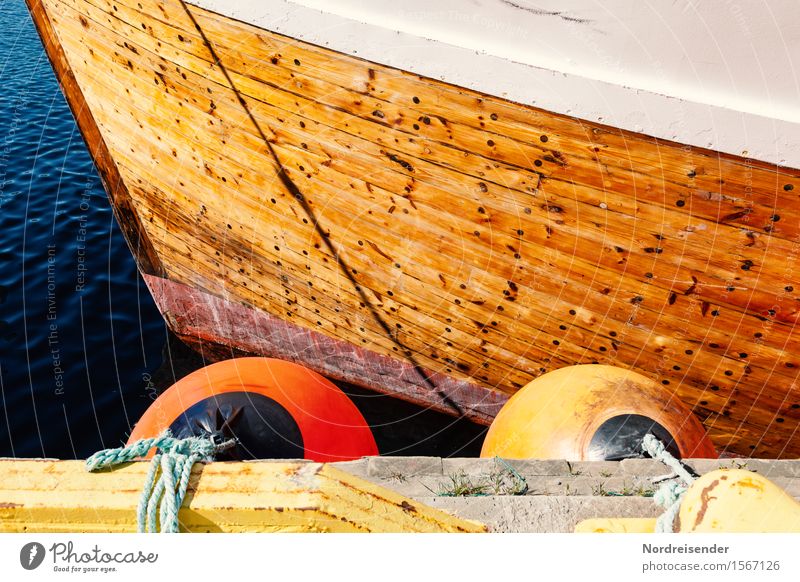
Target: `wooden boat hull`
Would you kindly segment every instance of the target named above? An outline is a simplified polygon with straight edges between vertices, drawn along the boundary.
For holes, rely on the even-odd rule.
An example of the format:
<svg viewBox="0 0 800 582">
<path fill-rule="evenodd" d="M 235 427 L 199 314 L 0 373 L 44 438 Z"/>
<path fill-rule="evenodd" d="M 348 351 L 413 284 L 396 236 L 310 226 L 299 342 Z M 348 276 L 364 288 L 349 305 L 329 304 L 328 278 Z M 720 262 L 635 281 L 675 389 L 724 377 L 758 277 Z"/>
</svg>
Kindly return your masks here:
<svg viewBox="0 0 800 582">
<path fill-rule="evenodd" d="M 794 437 L 800 418 L 796 324 L 800 309 L 793 273 L 800 249 L 800 172 L 762 162 L 672 143 L 533 108 L 308 44 L 175 0 L 27 0 L 48 53 L 109 192 L 118 219 L 162 314 L 174 333 L 215 359 L 248 353 L 296 360 L 326 375 L 488 423 L 510 395 L 540 373 L 568 365 L 597 362 L 627 367 L 658 380 L 700 417 L 720 450 L 767 457 L 797 456 L 800 444 Z"/>
</svg>

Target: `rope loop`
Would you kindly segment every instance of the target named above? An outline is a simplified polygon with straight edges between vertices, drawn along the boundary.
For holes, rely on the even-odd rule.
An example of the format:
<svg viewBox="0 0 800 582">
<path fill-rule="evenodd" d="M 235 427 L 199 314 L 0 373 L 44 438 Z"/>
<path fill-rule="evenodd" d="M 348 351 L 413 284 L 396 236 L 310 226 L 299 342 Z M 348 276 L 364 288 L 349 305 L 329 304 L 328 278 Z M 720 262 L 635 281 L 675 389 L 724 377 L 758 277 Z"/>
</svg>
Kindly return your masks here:
<svg viewBox="0 0 800 582">
<path fill-rule="evenodd" d="M 146 456 L 154 448 L 158 449 L 151 462 L 137 508 L 137 532 L 157 532 L 159 524 L 163 533 L 177 533 L 179 529 L 178 514 L 187 490 L 192 468 L 195 463 L 203 461 L 212 461 L 216 453 L 231 447 L 236 443 L 233 439 L 220 442 L 212 437 L 190 437 L 183 439 L 173 438 L 168 430 L 158 437 L 142 439 L 124 447 L 98 451 L 86 460 L 87 471 L 94 471 L 133 461 Z"/>
<path fill-rule="evenodd" d="M 652 434 L 646 434 L 642 442 L 642 449 L 651 457 L 660 461 L 673 470 L 675 478 L 681 481 L 672 480 L 663 483 L 654 495 L 654 501 L 666 510 L 657 520 L 656 527 L 656 533 L 673 533 L 675 520 L 679 512 L 682 498 L 695 479 L 682 463 L 667 451 L 665 445 Z"/>
</svg>

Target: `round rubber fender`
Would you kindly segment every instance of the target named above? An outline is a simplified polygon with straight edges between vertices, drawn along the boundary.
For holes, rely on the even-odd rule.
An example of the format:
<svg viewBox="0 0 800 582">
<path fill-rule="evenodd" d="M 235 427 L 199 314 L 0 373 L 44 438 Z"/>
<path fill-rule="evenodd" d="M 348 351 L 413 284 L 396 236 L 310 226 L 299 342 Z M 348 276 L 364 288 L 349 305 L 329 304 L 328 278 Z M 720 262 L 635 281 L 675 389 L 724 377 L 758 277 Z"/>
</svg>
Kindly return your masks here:
<svg viewBox="0 0 800 582">
<path fill-rule="evenodd" d="M 641 455 L 641 439 L 650 431 L 678 458 L 716 458 L 717 454 L 701 423 L 683 404 L 674 393 L 641 374 L 609 365 L 577 365 L 559 369 L 536 378 L 517 392 L 503 407 L 491 425 L 481 451 L 481 457 L 527 458 L 579 460 L 614 460 Z"/>
<path fill-rule="evenodd" d="M 378 454 L 375 439 L 363 416 L 346 394 L 334 384 L 315 372 L 297 364 L 276 359 L 252 357 L 227 360 L 204 367 L 183 378 L 160 395 L 146 411 L 131 433 L 128 443 L 159 435 L 169 427 L 178 438 L 200 434 L 223 433 L 237 437 L 239 442 L 235 448 L 218 456 L 218 460 L 232 460 L 250 458 L 303 458 L 319 462 L 343 461 Z"/>
<path fill-rule="evenodd" d="M 708 473 L 694 481 L 682 499 L 675 530 L 682 532 L 745 532 L 756 533 L 779 532 L 800 532 L 800 504 L 772 481 L 757 473 L 741 469 L 719 469 Z"/>
</svg>

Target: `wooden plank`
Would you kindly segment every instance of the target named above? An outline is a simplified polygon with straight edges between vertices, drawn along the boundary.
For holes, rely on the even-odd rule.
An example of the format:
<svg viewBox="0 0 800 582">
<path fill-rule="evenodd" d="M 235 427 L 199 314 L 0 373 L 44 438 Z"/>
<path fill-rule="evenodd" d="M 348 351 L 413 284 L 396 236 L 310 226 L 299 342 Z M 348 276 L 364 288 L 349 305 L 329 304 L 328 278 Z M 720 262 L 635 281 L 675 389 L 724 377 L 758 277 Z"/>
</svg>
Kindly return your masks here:
<svg viewBox="0 0 800 582">
<path fill-rule="evenodd" d="M 299 462 L 197 463 L 193 469 L 184 503 L 179 512 L 181 532 L 481 532 L 486 530 L 481 524 L 456 518 L 351 475 L 329 465 Z M 0 532 L 50 533 L 55 532 L 136 532 L 136 509 L 150 462 L 131 463 L 112 469 L 88 474 L 82 461 L 22 460 L 0 460 Z"/>
</svg>

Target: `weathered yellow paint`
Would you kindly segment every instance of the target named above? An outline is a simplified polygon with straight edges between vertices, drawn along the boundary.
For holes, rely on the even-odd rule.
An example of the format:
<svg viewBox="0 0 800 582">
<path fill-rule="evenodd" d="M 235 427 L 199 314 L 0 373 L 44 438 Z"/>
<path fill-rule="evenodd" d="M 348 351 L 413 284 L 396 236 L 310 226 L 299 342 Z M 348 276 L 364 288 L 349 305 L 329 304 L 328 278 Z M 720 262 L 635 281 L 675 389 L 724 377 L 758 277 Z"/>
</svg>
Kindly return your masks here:
<svg viewBox="0 0 800 582">
<path fill-rule="evenodd" d="M 766 533 L 800 532 L 800 504 L 778 486 L 765 477 L 754 472 L 738 469 L 720 469 L 708 473 L 695 480 L 683 498 L 674 529 L 681 533 L 695 532 Z M 655 519 L 608 518 L 597 518 L 581 521 L 574 530 L 582 533 L 651 533 L 655 531 Z"/>
<path fill-rule="evenodd" d="M 299 462 L 196 463 L 179 517 L 182 531 L 197 532 L 484 532 L 485 525 L 456 518 L 324 464 Z M 136 508 L 149 463 L 139 462 L 128 464 L 111 471 L 88 473 L 82 461 L 20 460 L 0 460 L 0 532 L 136 532 Z"/>
<path fill-rule="evenodd" d="M 653 533 L 655 530 L 656 522 L 656 518 L 593 518 L 579 522 L 575 528 L 575 533 Z"/>
<path fill-rule="evenodd" d="M 784 490 L 762 475 L 741 469 L 720 469 L 706 474 L 695 481 L 686 493 L 682 502 L 679 516 L 681 532 L 800 532 L 800 504 L 787 494 Z"/>
</svg>

